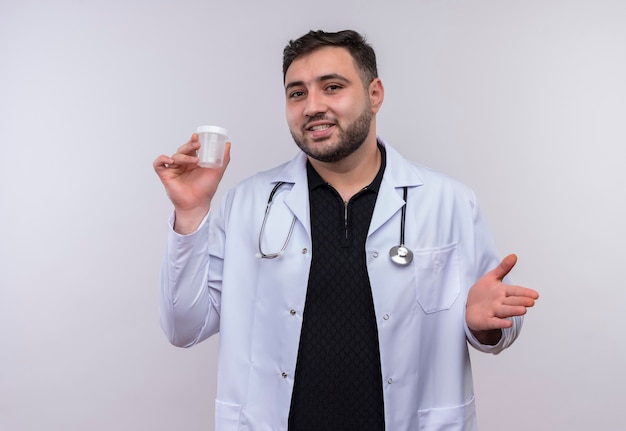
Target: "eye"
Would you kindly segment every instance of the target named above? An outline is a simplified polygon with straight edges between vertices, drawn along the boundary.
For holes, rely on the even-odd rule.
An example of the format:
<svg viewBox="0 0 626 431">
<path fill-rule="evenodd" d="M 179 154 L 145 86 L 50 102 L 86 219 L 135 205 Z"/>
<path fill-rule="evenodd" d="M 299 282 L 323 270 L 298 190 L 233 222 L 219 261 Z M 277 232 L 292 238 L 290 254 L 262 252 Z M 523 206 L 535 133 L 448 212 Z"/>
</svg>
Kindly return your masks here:
<svg viewBox="0 0 626 431">
<path fill-rule="evenodd" d="M 337 84 L 330 84 L 326 86 L 326 90 L 329 92 L 335 92 L 341 89 L 342 87 L 341 85 Z"/>
<path fill-rule="evenodd" d="M 303 97 L 305 93 L 301 90 L 297 90 L 290 93 L 289 93 L 288 97 L 291 99 L 295 99 Z"/>
</svg>

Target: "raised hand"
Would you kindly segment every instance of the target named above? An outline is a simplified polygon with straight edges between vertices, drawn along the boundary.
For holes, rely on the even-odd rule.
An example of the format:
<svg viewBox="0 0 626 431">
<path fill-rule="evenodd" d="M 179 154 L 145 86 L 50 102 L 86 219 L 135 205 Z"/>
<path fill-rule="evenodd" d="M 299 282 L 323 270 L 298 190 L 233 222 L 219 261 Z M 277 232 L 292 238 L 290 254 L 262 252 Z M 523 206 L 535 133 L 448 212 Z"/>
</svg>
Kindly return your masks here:
<svg viewBox="0 0 626 431">
<path fill-rule="evenodd" d="M 526 287 L 504 284 L 503 279 L 517 263 L 517 255 L 511 254 L 503 259 L 498 266 L 483 276 L 473 285 L 468 294 L 466 306 L 466 322 L 469 328 L 478 339 L 485 344 L 495 344 L 501 335 L 500 330 L 511 326 L 512 322 L 506 318 L 525 314 L 528 308 L 533 306 L 540 295 L 535 291 Z"/>
<path fill-rule="evenodd" d="M 196 153 L 199 148 L 198 135 L 194 133 L 188 142 L 181 146 L 171 157 L 164 155 L 159 156 L 153 163 L 154 169 L 165 187 L 167 193 L 175 208 L 176 218 L 174 229 L 178 232 L 184 234 L 190 233 L 195 230 L 209 210 L 211 202 L 230 160 L 230 142 L 226 143 L 223 166 L 219 168 L 202 168 L 197 165 L 198 161 Z"/>
</svg>

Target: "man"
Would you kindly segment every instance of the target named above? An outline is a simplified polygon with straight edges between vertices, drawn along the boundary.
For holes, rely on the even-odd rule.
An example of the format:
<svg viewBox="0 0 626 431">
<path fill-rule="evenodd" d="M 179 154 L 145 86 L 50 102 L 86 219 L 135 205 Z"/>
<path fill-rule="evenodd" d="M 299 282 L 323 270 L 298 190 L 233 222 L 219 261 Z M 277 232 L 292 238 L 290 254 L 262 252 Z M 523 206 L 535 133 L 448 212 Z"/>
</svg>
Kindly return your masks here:
<svg viewBox="0 0 626 431">
<path fill-rule="evenodd" d="M 498 264 L 496 250 L 471 190 L 452 179 L 403 159 L 393 148 L 376 136 L 376 115 L 383 103 L 384 89 L 377 72 L 374 51 L 356 31 L 326 33 L 319 31 L 306 34 L 285 47 L 283 66 L 287 121 L 291 134 L 302 152 L 289 162 L 244 181 L 226 194 L 219 208 L 208 210 L 225 169 L 202 169 L 197 166 L 198 139 L 196 134 L 172 156 L 158 156 L 153 165 L 175 207 L 162 274 L 162 326 L 173 345 L 188 347 L 220 331 L 220 343 L 216 413 L 216 431 L 241 429 L 258 430 L 476 430 L 474 399 L 467 343 L 482 351 L 496 353 L 511 345 L 521 329 L 522 316 L 538 297 L 536 291 L 502 282 L 517 260 L 513 254 Z M 230 145 L 225 150 L 225 166 L 230 160 Z"/>
</svg>

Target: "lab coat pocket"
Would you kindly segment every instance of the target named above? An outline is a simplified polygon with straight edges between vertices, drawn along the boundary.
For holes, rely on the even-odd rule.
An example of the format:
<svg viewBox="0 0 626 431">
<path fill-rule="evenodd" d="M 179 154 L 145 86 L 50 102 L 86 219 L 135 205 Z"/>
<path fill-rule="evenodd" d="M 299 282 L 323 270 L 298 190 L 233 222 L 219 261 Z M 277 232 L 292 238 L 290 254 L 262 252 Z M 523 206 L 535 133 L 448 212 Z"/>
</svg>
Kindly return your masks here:
<svg viewBox="0 0 626 431">
<path fill-rule="evenodd" d="M 237 404 L 228 403 L 216 400 L 215 405 L 216 428 L 220 430 L 240 430 L 240 419 L 242 406 Z"/>
<path fill-rule="evenodd" d="M 458 254 L 456 244 L 452 244 L 440 248 L 427 250 L 418 250 L 415 254 L 413 262 L 416 273 L 417 287 L 417 300 L 425 313 L 433 313 L 449 309 L 459 295 L 460 291 L 460 275 Z"/>
<path fill-rule="evenodd" d="M 469 401 L 463 405 L 451 407 L 427 409 L 418 411 L 418 421 L 420 430 L 429 431 L 476 431 L 475 410 L 475 400 L 472 396 Z"/>
</svg>

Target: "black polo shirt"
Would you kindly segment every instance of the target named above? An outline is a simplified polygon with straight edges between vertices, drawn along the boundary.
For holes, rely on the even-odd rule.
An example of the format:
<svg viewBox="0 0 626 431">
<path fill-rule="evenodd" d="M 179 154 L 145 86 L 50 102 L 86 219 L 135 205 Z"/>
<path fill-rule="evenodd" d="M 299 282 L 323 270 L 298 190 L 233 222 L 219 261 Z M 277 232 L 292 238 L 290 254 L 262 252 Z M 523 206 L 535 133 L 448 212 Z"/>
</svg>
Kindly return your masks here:
<svg viewBox="0 0 626 431">
<path fill-rule="evenodd" d="M 289 430 L 294 431 L 351 431 L 384 431 L 384 414 L 381 369 L 377 326 L 370 283 L 366 265 L 365 242 L 386 163 L 385 148 L 379 144 L 381 163 L 379 171 L 372 183 L 357 193 L 346 203 L 332 186 L 324 181 L 308 162 L 307 167 L 311 218 L 312 259 L 302 326 L 289 419 Z"/>
</svg>

